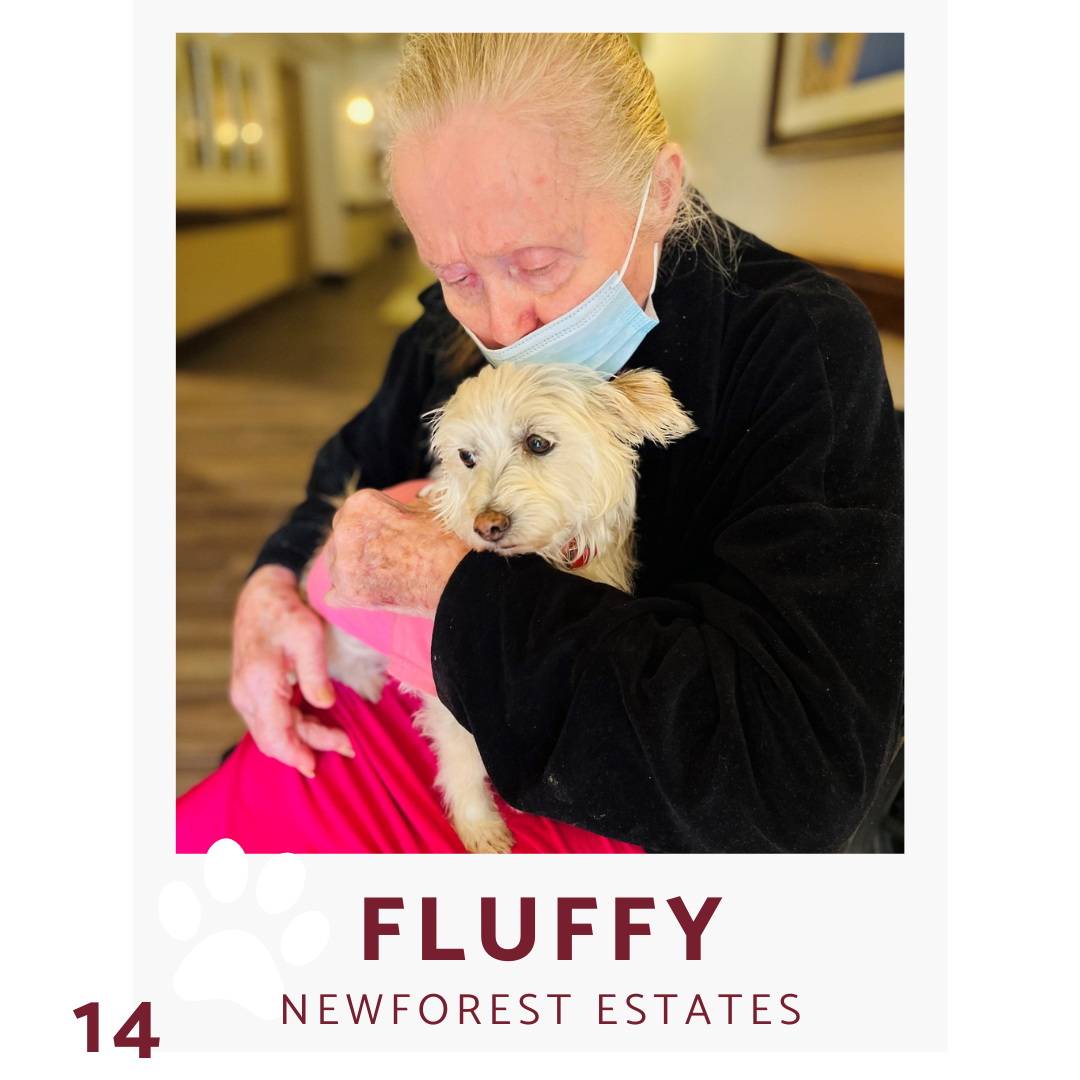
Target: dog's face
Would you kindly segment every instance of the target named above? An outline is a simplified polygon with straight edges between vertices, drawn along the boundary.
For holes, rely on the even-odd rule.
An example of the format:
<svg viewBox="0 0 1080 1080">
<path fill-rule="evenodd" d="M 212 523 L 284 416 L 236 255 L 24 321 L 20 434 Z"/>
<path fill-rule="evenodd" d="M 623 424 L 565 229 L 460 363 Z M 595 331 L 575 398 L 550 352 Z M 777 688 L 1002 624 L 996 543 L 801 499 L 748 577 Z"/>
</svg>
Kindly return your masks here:
<svg viewBox="0 0 1080 1080">
<path fill-rule="evenodd" d="M 432 449 L 440 467 L 431 499 L 444 524 L 477 550 L 493 550 L 505 555 L 538 552 L 553 556 L 570 546 L 597 551 L 628 536 L 633 524 L 638 446 L 647 439 L 666 444 L 694 430 L 694 425 L 671 394 L 664 378 L 652 370 L 633 370 L 613 379 L 578 366 L 505 364 L 465 381 L 443 409 L 434 414 Z"/>
</svg>

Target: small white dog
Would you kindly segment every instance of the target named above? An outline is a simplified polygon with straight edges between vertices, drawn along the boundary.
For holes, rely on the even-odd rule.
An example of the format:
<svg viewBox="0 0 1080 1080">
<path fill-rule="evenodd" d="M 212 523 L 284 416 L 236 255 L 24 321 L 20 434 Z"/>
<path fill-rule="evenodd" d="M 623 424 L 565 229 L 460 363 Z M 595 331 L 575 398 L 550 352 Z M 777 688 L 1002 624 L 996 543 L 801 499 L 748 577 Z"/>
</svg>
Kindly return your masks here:
<svg viewBox="0 0 1080 1080">
<path fill-rule="evenodd" d="M 432 485 L 424 491 L 441 521 L 473 548 L 509 556 L 535 552 L 557 568 L 631 592 L 634 567 L 634 533 L 638 447 L 647 439 L 666 446 L 695 429 L 659 372 L 633 369 L 612 379 L 579 366 L 503 364 L 464 381 L 445 407 L 432 414 L 432 449 L 436 464 Z M 422 695 L 424 702 L 414 721 L 431 743 L 438 760 L 437 783 L 449 818 L 467 850 L 474 853 L 507 853 L 514 842 L 494 803 L 476 742 L 436 697 Z M 328 625 L 327 654 L 330 675 L 374 702 L 380 697 L 385 676 L 385 660 L 357 640 Z"/>
</svg>

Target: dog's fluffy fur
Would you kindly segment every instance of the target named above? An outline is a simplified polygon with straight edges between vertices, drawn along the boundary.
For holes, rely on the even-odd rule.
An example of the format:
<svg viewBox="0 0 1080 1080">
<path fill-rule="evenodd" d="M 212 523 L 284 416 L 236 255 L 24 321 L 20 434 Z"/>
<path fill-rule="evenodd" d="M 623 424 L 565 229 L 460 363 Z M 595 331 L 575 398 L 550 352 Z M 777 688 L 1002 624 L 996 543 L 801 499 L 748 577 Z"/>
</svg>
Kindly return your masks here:
<svg viewBox="0 0 1080 1080">
<path fill-rule="evenodd" d="M 427 495 L 441 521 L 474 549 L 494 551 L 506 556 L 535 552 L 560 569 L 631 592 L 635 564 L 633 550 L 638 448 L 646 439 L 666 445 L 693 431 L 695 426 L 672 395 L 664 378 L 653 370 L 631 370 L 612 379 L 579 366 L 503 364 L 465 381 L 444 408 L 432 414 L 432 449 L 437 468 Z M 476 742 L 436 698 L 423 694 L 424 702 L 414 721 L 430 741 L 439 762 L 437 781 L 448 815 L 468 851 L 476 853 L 509 852 L 513 840 L 494 803 Z M 328 627 L 328 664 L 331 675 L 373 702 L 379 698 L 385 678 L 385 659 L 336 629 Z"/>
</svg>

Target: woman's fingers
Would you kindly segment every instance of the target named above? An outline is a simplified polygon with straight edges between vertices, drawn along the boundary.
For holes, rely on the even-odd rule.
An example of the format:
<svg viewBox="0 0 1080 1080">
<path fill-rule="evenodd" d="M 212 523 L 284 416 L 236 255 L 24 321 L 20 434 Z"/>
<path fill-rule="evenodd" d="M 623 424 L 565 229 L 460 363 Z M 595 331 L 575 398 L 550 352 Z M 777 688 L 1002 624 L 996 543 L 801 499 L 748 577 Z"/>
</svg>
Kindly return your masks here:
<svg viewBox="0 0 1080 1080">
<path fill-rule="evenodd" d="M 284 764 L 295 768 L 311 780 L 315 774 L 316 757 L 311 748 L 299 735 L 297 729 L 303 716 L 283 697 L 272 695 L 263 699 L 261 710 L 257 716 L 245 717 L 254 740 L 260 751 Z"/>
<path fill-rule="evenodd" d="M 307 745 L 316 750 L 336 752 L 347 757 L 354 757 L 355 753 L 345 732 L 341 728 L 331 727 L 309 717 L 301 716 L 296 724 L 297 734 Z"/>
<path fill-rule="evenodd" d="M 332 750 L 352 757 L 352 750 L 345 732 L 314 723 L 291 704 L 294 683 L 298 683 L 303 697 L 314 706 L 325 708 L 334 704 L 335 696 L 327 671 L 323 623 L 300 598 L 295 574 L 282 567 L 264 566 L 251 575 L 239 597 L 234 625 L 234 663 L 229 698 L 246 723 L 259 750 L 311 778 L 315 776 L 316 751 Z"/>
<path fill-rule="evenodd" d="M 317 760 L 314 751 L 333 751 L 349 758 L 356 756 L 344 730 L 323 724 L 307 716 L 281 696 L 273 695 L 264 699 L 259 714 L 245 717 L 255 743 L 262 753 L 298 770 L 309 779 L 314 778 Z"/>
<path fill-rule="evenodd" d="M 335 703 L 335 694 L 327 670 L 324 629 L 321 621 L 316 617 L 291 626 L 286 643 L 286 650 L 291 656 L 301 692 L 306 701 L 318 708 L 329 708 Z"/>
</svg>

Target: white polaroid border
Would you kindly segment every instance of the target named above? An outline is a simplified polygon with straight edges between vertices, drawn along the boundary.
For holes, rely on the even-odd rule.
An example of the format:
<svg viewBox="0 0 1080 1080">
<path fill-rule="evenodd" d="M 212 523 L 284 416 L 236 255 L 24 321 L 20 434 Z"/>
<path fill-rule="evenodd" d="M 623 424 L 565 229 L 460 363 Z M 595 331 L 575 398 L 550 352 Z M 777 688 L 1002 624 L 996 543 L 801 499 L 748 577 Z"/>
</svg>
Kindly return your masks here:
<svg viewBox="0 0 1080 1080">
<path fill-rule="evenodd" d="M 292 968 L 280 958 L 281 935 L 291 916 L 269 917 L 251 901 L 256 879 L 269 857 L 250 857 L 248 890 L 232 904 L 216 903 L 204 889 L 201 857 L 174 855 L 174 826 L 175 510 L 169 477 L 175 474 L 173 355 L 174 229 L 173 34 L 188 29 L 296 30 L 375 25 L 379 21 L 345 2 L 302 6 L 225 2 L 140 5 L 135 13 L 135 525 L 134 866 L 134 1002 L 151 999 L 162 1050 L 325 1051 L 821 1051 L 942 1050 L 946 1047 L 944 486 L 945 370 L 944 16 L 935 4 L 819 3 L 811 14 L 795 3 L 756 4 L 752 15 L 729 9 L 712 21 L 720 31 L 799 30 L 839 24 L 907 33 L 906 347 L 913 360 L 907 371 L 907 851 L 901 858 L 844 860 L 821 856 L 657 856 L 621 859 L 569 856 L 477 860 L 416 856 L 305 856 L 306 885 L 295 911 L 318 910 L 330 921 L 330 945 L 311 964 Z M 293 1001 L 307 994 L 307 1024 L 260 1020 L 232 1001 L 182 1002 L 171 989 L 174 972 L 192 947 L 212 932 L 245 932 L 265 943 Z M 510 965 L 492 960 L 479 948 L 479 898 L 498 896 L 508 936 L 516 926 L 517 897 L 537 898 L 537 942 L 531 956 Z M 511 1006 L 509 1026 L 420 1023 L 415 1009 L 429 992 L 455 1003 L 462 992 Z M 161 890 L 171 881 L 187 882 L 199 897 L 203 922 L 194 940 L 179 943 L 164 933 L 157 911 Z M 555 960 L 555 903 L 558 896 L 595 897 L 594 936 L 576 939 L 573 962 Z M 633 938 L 630 962 L 613 959 L 613 901 L 616 896 L 654 897 L 650 937 Z M 684 960 L 681 934 L 664 901 L 679 894 L 694 912 L 708 895 L 724 897 L 704 938 L 701 962 Z M 383 938 L 381 961 L 363 960 L 363 897 L 401 896 L 405 909 L 382 917 L 400 923 L 401 936 Z M 420 909 L 423 896 L 438 896 L 441 945 L 464 947 L 466 961 L 420 962 Z M 345 996 L 410 994 L 398 1025 L 353 1025 Z M 532 992 L 542 1000 L 542 1021 L 525 1027 L 517 999 Z M 647 995 L 650 1021 L 635 1027 L 624 1001 L 632 992 Z M 796 993 L 801 1022 L 782 1026 L 779 998 Z M 320 994 L 335 998 L 337 1025 L 317 1023 Z M 771 1025 L 749 1021 L 752 994 L 771 995 L 764 1002 Z M 742 994 L 740 1019 L 729 1026 L 721 994 Z M 615 1026 L 599 1025 L 598 997 L 617 1008 Z M 570 993 L 557 1025 L 545 994 Z M 633 23 L 640 12 L 612 8 L 605 15 L 617 25 Z M 711 1023 L 686 1016 L 697 993 L 706 1004 Z M 658 1023 L 659 994 L 674 994 L 668 1024 Z M 334 1058 L 321 1052 L 315 1067 Z"/>
</svg>

